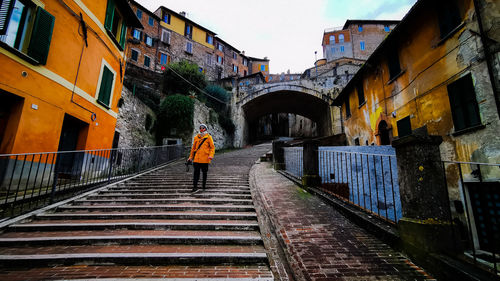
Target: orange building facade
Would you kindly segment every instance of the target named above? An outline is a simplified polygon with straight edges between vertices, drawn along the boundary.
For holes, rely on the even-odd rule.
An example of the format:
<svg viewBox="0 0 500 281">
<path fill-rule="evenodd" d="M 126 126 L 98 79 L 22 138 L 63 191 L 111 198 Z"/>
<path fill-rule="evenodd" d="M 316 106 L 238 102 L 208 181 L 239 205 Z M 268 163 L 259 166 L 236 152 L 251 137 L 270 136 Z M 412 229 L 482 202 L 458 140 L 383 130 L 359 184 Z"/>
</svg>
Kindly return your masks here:
<svg viewBox="0 0 500 281">
<path fill-rule="evenodd" d="M 26 1 L 14 0 L 1 7 L 7 11 L 0 27 L 0 64 L 3 70 L 0 75 L 0 154 L 112 148 L 118 109 L 117 105 L 121 95 L 123 74 L 125 67 L 126 34 L 131 26 L 142 27 L 125 0 L 92 1 L 88 0 L 76 1 Z"/>
</svg>

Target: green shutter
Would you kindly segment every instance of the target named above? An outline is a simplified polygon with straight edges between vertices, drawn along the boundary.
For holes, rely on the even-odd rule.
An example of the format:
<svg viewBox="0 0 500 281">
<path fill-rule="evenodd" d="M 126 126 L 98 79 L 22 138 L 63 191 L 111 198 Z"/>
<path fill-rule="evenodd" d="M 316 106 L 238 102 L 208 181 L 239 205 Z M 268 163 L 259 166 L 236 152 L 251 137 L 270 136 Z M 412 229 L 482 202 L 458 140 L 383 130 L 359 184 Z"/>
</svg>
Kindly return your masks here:
<svg viewBox="0 0 500 281">
<path fill-rule="evenodd" d="M 4 1 L 0 1 L 0 35 L 5 35 L 7 30 L 9 19 L 10 21 L 10 14 L 11 16 L 13 6 L 15 1 L 9 0 L 2 0 Z"/>
<path fill-rule="evenodd" d="M 113 0 L 108 0 L 106 14 L 105 20 L 105 24 L 104 25 L 107 30 L 111 31 L 112 29 L 113 19 L 115 7 L 115 4 Z"/>
<path fill-rule="evenodd" d="M 98 101 L 99 101 L 110 108 L 110 99 L 112 87 L 113 80 L 114 76 L 112 72 L 105 66 L 104 65 L 103 71 L 100 88 L 99 91 Z"/>
<path fill-rule="evenodd" d="M 28 55 L 38 61 L 40 64 L 45 65 L 47 60 L 54 25 L 55 17 L 40 7 L 38 7 L 35 20 L 28 50 Z"/>
<path fill-rule="evenodd" d="M 124 49 L 125 47 L 126 37 L 127 27 L 123 22 L 122 24 L 120 38 L 120 43 L 119 41 L 120 46 Z"/>
</svg>

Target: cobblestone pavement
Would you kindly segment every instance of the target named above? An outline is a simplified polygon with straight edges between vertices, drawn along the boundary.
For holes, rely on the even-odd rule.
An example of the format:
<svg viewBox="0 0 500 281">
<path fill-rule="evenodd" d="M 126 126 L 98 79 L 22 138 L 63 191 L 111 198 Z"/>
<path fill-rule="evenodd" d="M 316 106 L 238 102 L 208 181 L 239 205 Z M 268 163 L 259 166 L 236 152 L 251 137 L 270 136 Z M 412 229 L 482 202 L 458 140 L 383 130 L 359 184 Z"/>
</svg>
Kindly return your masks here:
<svg viewBox="0 0 500 281">
<path fill-rule="evenodd" d="M 424 280 L 433 279 L 426 272 L 414 264 L 408 259 L 348 220 L 332 207 L 326 204 L 320 199 L 300 188 L 272 169 L 270 164 L 264 162 L 253 166 L 250 176 L 251 185 L 260 196 L 262 206 L 267 212 L 271 223 L 277 234 L 278 239 L 284 247 L 285 255 L 292 269 L 294 278 L 300 280 Z"/>
</svg>

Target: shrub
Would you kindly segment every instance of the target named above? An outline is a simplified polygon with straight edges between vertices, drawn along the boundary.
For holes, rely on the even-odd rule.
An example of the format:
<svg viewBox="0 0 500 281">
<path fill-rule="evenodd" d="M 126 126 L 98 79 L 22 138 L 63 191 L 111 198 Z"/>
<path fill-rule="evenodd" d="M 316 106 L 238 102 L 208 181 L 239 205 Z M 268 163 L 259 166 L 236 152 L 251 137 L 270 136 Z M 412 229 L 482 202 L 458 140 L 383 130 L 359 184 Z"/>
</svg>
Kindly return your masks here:
<svg viewBox="0 0 500 281">
<path fill-rule="evenodd" d="M 201 89 L 205 88 L 207 83 L 205 79 L 205 75 L 199 71 L 198 65 L 185 61 L 180 61 L 182 62 L 174 63 L 169 65 L 164 73 L 163 79 L 164 81 L 164 92 L 169 95 L 180 93 L 180 94 L 187 95 L 191 92 L 200 92 L 197 88 Z M 185 81 L 188 80 L 189 82 Z"/>
<path fill-rule="evenodd" d="M 172 135 L 171 131 L 175 128 L 175 136 L 181 137 L 184 139 L 190 138 L 190 135 L 193 129 L 193 124 L 194 102 L 190 97 L 178 94 L 177 94 L 166 97 L 161 103 L 157 119 L 156 130 L 157 141 L 159 145 L 165 137 Z"/>
</svg>

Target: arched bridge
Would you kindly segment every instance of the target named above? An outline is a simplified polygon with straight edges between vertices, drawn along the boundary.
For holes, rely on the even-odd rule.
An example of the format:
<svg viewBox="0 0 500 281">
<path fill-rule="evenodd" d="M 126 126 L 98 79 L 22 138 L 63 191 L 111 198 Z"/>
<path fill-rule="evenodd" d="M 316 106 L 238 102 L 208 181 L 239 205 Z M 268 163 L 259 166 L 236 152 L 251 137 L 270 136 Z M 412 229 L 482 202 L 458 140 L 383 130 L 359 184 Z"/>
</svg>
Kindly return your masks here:
<svg viewBox="0 0 500 281">
<path fill-rule="evenodd" d="M 334 96 L 339 92 L 340 88 L 328 83 L 324 83 L 304 79 L 291 81 L 274 83 L 267 83 L 239 86 L 233 90 L 233 118 L 236 122 L 235 142 L 235 146 L 245 146 L 248 142 L 249 124 L 266 115 L 274 113 L 291 113 L 300 115 L 310 119 L 318 124 L 318 133 L 322 136 L 328 136 L 339 132 L 335 129 L 340 126 L 340 121 L 335 117 L 338 113 L 338 108 L 330 106 Z"/>
</svg>

